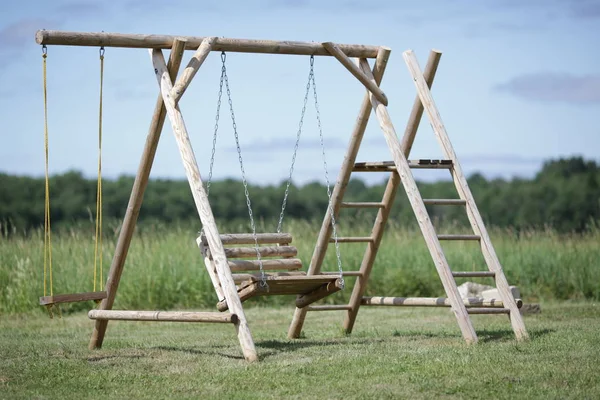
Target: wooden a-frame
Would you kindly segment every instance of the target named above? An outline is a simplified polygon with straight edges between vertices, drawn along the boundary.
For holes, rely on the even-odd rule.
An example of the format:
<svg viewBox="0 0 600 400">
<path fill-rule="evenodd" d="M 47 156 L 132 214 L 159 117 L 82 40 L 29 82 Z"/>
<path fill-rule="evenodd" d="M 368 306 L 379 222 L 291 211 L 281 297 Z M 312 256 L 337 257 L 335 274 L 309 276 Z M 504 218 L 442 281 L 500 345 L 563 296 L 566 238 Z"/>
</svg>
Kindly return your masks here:
<svg viewBox="0 0 600 400">
<path fill-rule="evenodd" d="M 462 202 L 467 205 L 467 212 L 490 268 L 488 275 L 464 275 L 469 276 L 495 276 L 502 301 L 486 302 L 475 300 L 467 304 L 474 313 L 482 313 L 486 310 L 508 313 L 518 340 L 526 338 L 527 334 L 518 310 L 473 200 L 429 91 L 440 56 L 440 52 L 432 52 L 423 77 L 411 51 L 404 55 L 416 85 L 418 93 L 402 143 L 397 138 L 386 107 L 389 100 L 379 87 L 391 50 L 385 47 L 320 43 L 246 40 L 210 37 L 178 37 L 158 35 L 143 35 L 49 31 L 37 31 L 36 38 L 37 44 L 142 48 L 148 48 L 160 90 L 146 142 L 114 254 L 106 285 L 107 297 L 88 315 L 96 321 L 89 348 L 101 348 L 109 319 L 128 320 L 233 323 L 235 327 L 245 359 L 252 362 L 258 359 L 254 343 L 201 177 L 178 102 L 208 55 L 212 51 L 333 56 L 364 85 L 367 91 L 332 197 L 334 216 L 343 207 L 375 207 L 380 208 L 370 238 L 340 238 L 341 241 L 368 243 L 360 271 L 346 271 L 345 275 L 358 277 L 349 305 L 340 306 L 309 306 L 297 308 L 288 335 L 298 338 L 307 310 L 344 310 L 348 312 L 344 327 L 348 333 L 352 330 L 360 305 L 372 305 L 378 301 L 363 295 L 397 188 L 401 182 L 407 193 L 447 294 L 448 299 L 424 299 L 380 298 L 380 304 L 440 305 L 451 306 L 465 339 L 469 342 L 477 341 L 465 304 L 458 294 L 454 277 L 458 275 L 450 270 L 439 242 L 443 236 L 435 233 L 410 169 L 424 167 L 421 163 L 407 161 L 424 107 L 449 162 Z M 215 268 L 216 276 L 210 276 L 214 283 L 217 279 L 220 285 L 214 289 L 227 303 L 229 313 L 199 312 L 116 311 L 112 309 L 162 129 L 167 115 L 172 127 Z M 391 174 L 381 203 L 350 203 L 341 201 L 351 171 L 364 170 L 386 170 Z M 393 162 L 355 164 L 356 157 L 372 109 L 374 109 L 392 155 Z M 324 219 L 307 275 L 322 275 L 321 268 L 331 233 L 331 215 L 327 214 Z M 197 50 L 180 76 L 176 79 L 185 49 Z M 161 49 L 171 48 L 169 63 L 165 62 Z M 374 67 L 370 68 L 366 58 L 375 58 Z M 465 235 L 454 235 L 454 240 Z M 355 64 L 350 58 L 358 58 Z"/>
</svg>

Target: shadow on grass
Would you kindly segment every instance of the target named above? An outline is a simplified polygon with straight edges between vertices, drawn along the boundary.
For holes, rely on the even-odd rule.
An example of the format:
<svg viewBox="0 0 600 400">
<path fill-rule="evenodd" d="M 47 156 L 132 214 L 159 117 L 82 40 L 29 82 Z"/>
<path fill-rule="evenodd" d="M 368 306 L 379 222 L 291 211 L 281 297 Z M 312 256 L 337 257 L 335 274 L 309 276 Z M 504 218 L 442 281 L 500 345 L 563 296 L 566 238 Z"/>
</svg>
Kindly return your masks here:
<svg viewBox="0 0 600 400">
<path fill-rule="evenodd" d="M 212 351 L 202 350 L 194 348 L 185 348 L 170 346 L 159 346 L 155 347 L 152 347 L 152 349 L 166 351 L 181 352 L 189 354 L 198 355 L 215 356 L 219 356 L 225 358 L 240 360 L 243 360 L 244 358 L 241 354 L 241 349 L 239 350 L 241 355 L 233 355 L 218 351 Z M 224 348 L 230 346 L 224 346 L 219 345 L 215 346 L 212 346 L 212 348 Z"/>
</svg>

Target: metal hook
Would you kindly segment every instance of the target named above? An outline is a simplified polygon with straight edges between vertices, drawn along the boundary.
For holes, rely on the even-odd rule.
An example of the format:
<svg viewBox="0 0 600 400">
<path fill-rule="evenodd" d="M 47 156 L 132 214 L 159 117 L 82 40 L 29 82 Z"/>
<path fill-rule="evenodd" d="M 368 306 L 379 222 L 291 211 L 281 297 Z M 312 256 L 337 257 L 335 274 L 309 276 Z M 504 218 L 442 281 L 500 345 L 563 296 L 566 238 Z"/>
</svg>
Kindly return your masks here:
<svg viewBox="0 0 600 400">
<path fill-rule="evenodd" d="M 104 57 L 105 51 L 105 50 L 104 46 L 101 46 L 99 50 L 99 53 L 100 57 Z"/>
<path fill-rule="evenodd" d="M 226 60 L 226 55 L 225 51 L 222 51 L 221 55 L 221 59 L 224 64 Z"/>
<path fill-rule="evenodd" d="M 47 54 L 47 47 L 48 46 L 44 45 L 42 47 L 42 52 L 45 57 Z"/>
</svg>

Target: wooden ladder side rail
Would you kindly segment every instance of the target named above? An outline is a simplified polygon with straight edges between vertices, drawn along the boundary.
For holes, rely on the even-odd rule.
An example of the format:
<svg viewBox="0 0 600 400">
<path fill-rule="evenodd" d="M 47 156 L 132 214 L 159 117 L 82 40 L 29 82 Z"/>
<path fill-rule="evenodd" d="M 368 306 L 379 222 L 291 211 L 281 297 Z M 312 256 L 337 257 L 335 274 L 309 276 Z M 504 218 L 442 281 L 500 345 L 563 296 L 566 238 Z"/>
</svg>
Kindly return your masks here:
<svg viewBox="0 0 600 400">
<path fill-rule="evenodd" d="M 336 217 L 339 213 L 341 204 L 356 158 L 361 143 L 363 138 L 372 109 L 369 96 L 369 92 L 367 92 L 364 97 L 354 129 L 350 139 L 343 163 L 341 168 L 331 197 L 333 213 Z M 308 270 L 308 275 L 319 274 L 329 242 L 332 230 L 331 225 L 331 215 L 326 211 Z M 381 47 L 378 52 L 372 74 L 375 78 L 376 83 L 379 85 L 384 74 L 391 51 L 389 48 Z M 308 308 L 308 307 L 295 309 L 294 315 L 288 331 L 288 338 L 299 338 Z"/>
<path fill-rule="evenodd" d="M 415 214 L 430 253 L 433 259 L 446 293 L 452 304 L 452 308 L 463 336 L 467 343 L 477 343 L 477 336 L 465 306 L 458 291 L 457 286 L 432 223 L 427 212 L 426 208 L 398 139 L 386 107 L 371 95 L 370 99 L 396 166 L 406 193 Z M 360 59 L 360 66 L 364 73 L 374 79 L 366 59 Z M 420 79 L 425 82 L 421 74 Z M 426 108 L 425 101 L 421 98 Z"/>
<path fill-rule="evenodd" d="M 238 337 L 245 359 L 250 362 L 259 360 L 257 354 L 252 336 L 247 321 L 228 263 L 211 207 L 204 187 L 185 123 L 180 110 L 171 97 L 173 82 L 169 75 L 161 49 L 150 50 L 151 58 L 167 112 L 183 163 L 192 194 L 208 243 L 216 268 L 218 277 L 226 300 L 232 313 L 238 315 L 238 321 L 235 325 Z"/>
<path fill-rule="evenodd" d="M 360 268 L 361 275 L 357 279 L 355 284 L 348 304 L 350 308 L 343 322 L 343 328 L 346 333 L 351 333 L 361 304 L 361 300 L 364 295 L 373 266 L 385 229 L 391 209 L 393 203 L 397 193 L 400 182 L 400 176 L 394 171 L 390 176 L 384 192 L 382 202 L 385 206 L 378 211 L 372 231 L 371 236 L 374 241 L 368 245 L 363 257 Z M 402 147 L 405 157 L 408 157 L 418 129 L 423 113 L 423 106 L 418 96 L 416 96 L 405 131 L 402 141 Z M 432 49 L 427 63 L 424 75 L 427 85 L 432 86 L 441 57 L 441 52 Z"/>
<path fill-rule="evenodd" d="M 404 58 L 415 84 L 419 97 L 424 105 L 435 134 L 441 146 L 446 158 L 453 160 L 453 166 L 451 170 L 456 188 L 461 198 L 466 201 L 467 216 L 476 235 L 480 236 L 480 246 L 489 269 L 496 273 L 496 286 L 502 299 L 510 311 L 511 324 L 517 340 L 528 340 L 528 334 L 522 317 L 512 294 L 498 258 L 475 202 L 453 148 L 437 107 L 434 101 L 430 91 L 422 78 L 418 62 L 413 52 L 409 50 L 403 53 Z"/>
<path fill-rule="evenodd" d="M 166 110 L 160 93 L 157 99 L 142 155 L 131 192 L 128 204 L 115 249 L 113 258 L 108 275 L 105 287 L 108 297 L 99 304 L 99 310 L 108 310 L 112 308 L 133 235 L 147 185 L 150 173 L 166 116 Z M 169 60 L 169 74 L 172 79 L 176 77 L 183 57 L 185 41 L 176 39 L 173 43 Z M 108 320 L 96 320 L 89 345 L 89 349 L 101 348 L 108 324 Z"/>
</svg>

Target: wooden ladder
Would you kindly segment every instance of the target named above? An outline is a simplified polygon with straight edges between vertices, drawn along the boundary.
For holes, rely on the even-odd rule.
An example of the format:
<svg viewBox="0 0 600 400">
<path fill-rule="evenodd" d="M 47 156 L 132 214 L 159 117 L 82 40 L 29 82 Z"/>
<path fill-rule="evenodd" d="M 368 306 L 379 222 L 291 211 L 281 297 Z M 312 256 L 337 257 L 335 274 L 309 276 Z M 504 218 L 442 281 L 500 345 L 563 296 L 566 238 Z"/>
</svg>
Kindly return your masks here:
<svg viewBox="0 0 600 400">
<path fill-rule="evenodd" d="M 344 275 L 357 277 L 349 302 L 344 305 L 313 305 L 297 310 L 287 335 L 292 338 L 298 337 L 307 311 L 326 311 L 343 310 L 347 312 L 343 327 L 347 333 L 351 332 L 361 305 L 404 306 L 428 306 L 451 307 L 455 315 L 465 341 L 469 343 L 477 342 L 477 336 L 468 314 L 508 314 L 517 340 L 524 340 L 528 337 L 519 308 L 522 302 L 514 298 L 479 212 L 430 92 L 441 53 L 432 50 L 424 74 L 422 74 L 412 51 L 403 53 L 418 92 L 402 142 L 398 140 L 386 107 L 372 95 L 368 95 L 393 157 L 393 161 L 355 163 L 357 150 L 350 149 L 346 157 L 349 164 L 344 164 L 334 191 L 334 214 L 338 213 L 340 208 L 377 208 L 378 212 L 370 237 L 337 238 L 339 242 L 363 242 L 367 245 L 359 271 L 348 271 Z M 364 297 L 366 287 L 399 184 L 403 185 L 443 285 L 447 298 L 438 298 Z M 343 202 L 344 190 L 352 172 L 387 172 L 391 173 L 381 202 Z M 487 267 L 487 271 L 452 271 L 441 247 L 441 240 L 470 240 L 479 242 Z M 410 169 L 445 169 L 449 170 L 459 195 L 459 199 L 422 199 Z M 468 218 L 473 231 L 472 235 L 443 235 L 436 232 L 425 205 L 465 206 Z M 426 111 L 444 155 L 444 160 L 407 160 L 424 110 Z M 494 277 L 500 299 L 485 300 L 476 298 L 462 300 L 455 281 L 455 277 Z M 331 222 L 325 217 L 309 273 L 319 274 L 331 232 L 327 225 Z M 373 78 L 370 68 L 365 60 L 360 60 L 359 64 L 363 72 Z M 359 147 L 364 129 L 359 138 L 351 146 Z M 368 118 L 368 112 L 363 108 L 363 118 Z"/>
</svg>

